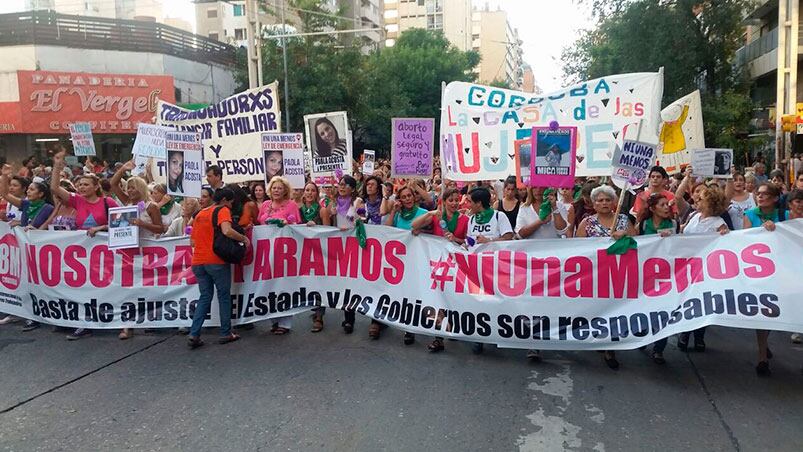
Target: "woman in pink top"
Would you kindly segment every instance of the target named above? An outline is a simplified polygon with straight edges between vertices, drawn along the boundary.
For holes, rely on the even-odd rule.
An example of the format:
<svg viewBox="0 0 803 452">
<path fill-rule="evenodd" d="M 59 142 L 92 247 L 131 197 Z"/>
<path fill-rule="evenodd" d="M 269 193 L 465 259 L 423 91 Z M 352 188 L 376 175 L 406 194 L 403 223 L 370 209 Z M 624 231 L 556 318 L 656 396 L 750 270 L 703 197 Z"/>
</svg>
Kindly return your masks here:
<svg viewBox="0 0 803 452">
<path fill-rule="evenodd" d="M 298 205 L 290 198 L 292 191 L 289 181 L 285 178 L 280 176 L 274 176 L 270 181 L 267 187 L 267 191 L 269 199 L 264 202 L 260 208 L 258 220 L 260 224 L 267 224 L 271 220 L 280 220 L 284 225 L 289 224 L 298 224 L 301 220 L 301 215 Z M 283 335 L 289 333 L 292 327 L 292 316 L 273 318 L 273 325 L 270 332 L 275 335 Z"/>
<path fill-rule="evenodd" d="M 258 219 L 260 224 L 267 224 L 269 220 L 280 220 L 285 224 L 298 224 L 301 218 L 299 207 L 290 197 L 292 192 L 292 188 L 286 178 L 279 176 L 274 176 L 270 181 L 267 188 L 269 199 L 262 204 L 259 210 L 259 215 Z"/>
<path fill-rule="evenodd" d="M 76 212 L 75 216 L 77 228 L 81 230 L 86 230 L 88 235 L 92 237 L 99 231 L 108 230 L 108 209 L 119 205 L 111 198 L 103 197 L 98 177 L 93 174 L 81 176 L 76 185 L 77 193 L 71 193 L 61 186 L 61 177 L 65 164 L 65 157 L 66 151 L 63 150 L 54 155 L 52 176 L 50 187 L 53 196 L 68 206 L 74 208 Z M 79 328 L 67 336 L 67 340 L 77 340 L 92 334 L 91 330 Z"/>
</svg>

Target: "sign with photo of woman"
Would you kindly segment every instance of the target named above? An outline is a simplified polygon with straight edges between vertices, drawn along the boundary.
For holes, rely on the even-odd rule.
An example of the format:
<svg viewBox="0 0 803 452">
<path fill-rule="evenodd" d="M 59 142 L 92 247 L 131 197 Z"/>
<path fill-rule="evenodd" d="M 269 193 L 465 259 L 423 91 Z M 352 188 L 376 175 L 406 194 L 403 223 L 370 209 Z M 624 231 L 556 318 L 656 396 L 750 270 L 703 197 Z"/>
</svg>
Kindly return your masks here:
<svg viewBox="0 0 803 452">
<path fill-rule="evenodd" d="M 345 171 L 350 168 L 352 157 L 352 147 L 349 139 L 347 113 L 342 111 L 304 116 L 307 140 L 307 146 L 311 161 L 313 178 L 324 178 L 334 176 L 337 171 Z"/>
<path fill-rule="evenodd" d="M 199 133 L 193 132 L 185 132 L 171 131 L 166 134 L 165 144 L 167 152 L 166 171 L 167 175 L 166 179 L 167 193 L 172 196 L 191 197 L 200 197 L 203 179 L 205 175 L 202 154 L 203 147 Z"/>
</svg>

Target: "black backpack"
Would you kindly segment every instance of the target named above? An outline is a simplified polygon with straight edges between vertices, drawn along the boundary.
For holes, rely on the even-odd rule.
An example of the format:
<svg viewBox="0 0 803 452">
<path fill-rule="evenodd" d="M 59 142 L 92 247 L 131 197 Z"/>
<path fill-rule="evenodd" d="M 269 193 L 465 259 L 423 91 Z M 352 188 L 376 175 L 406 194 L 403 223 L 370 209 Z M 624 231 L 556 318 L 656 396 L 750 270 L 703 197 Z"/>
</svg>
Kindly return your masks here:
<svg viewBox="0 0 803 452">
<path fill-rule="evenodd" d="M 225 262 L 232 264 L 239 264 L 243 261 L 246 252 L 246 248 L 245 244 L 225 236 L 217 223 L 218 213 L 224 206 L 219 206 L 213 211 L 212 218 L 214 234 L 213 245 L 213 252 L 221 259 Z M 236 223 L 230 224 L 234 230 L 243 235 L 245 231 Z"/>
</svg>

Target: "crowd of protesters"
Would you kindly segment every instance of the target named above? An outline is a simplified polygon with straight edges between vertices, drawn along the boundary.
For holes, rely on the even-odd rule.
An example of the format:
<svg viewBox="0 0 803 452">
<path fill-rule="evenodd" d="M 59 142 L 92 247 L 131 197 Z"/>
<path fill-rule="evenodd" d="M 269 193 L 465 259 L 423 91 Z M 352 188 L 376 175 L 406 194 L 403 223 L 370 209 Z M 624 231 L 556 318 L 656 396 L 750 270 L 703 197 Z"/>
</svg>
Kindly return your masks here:
<svg viewBox="0 0 803 452">
<path fill-rule="evenodd" d="M 90 157 L 80 164 L 68 165 L 63 149 L 45 163 L 31 156 L 18 169 L 5 163 L 0 174 L 0 219 L 14 227 L 45 230 L 84 230 L 90 236 L 107 229 L 107 209 L 123 205 L 143 205 L 137 225 L 143 238 L 189 236 L 194 250 L 192 263 L 200 294 L 191 329 L 181 328 L 193 349 L 204 344 L 200 337 L 204 317 L 209 311 L 214 292 L 218 294 L 221 312 L 231 311 L 231 266 L 213 253 L 212 244 L 215 228 L 232 240 L 248 245 L 248 231 L 256 225 L 302 224 L 310 227 L 332 226 L 345 230 L 354 228 L 358 221 L 440 236 L 470 250 L 491 241 L 600 237 L 620 238 L 626 235 L 725 234 L 732 230 L 760 227 L 773 232 L 777 223 L 803 217 L 803 157 L 794 156 L 795 182 L 787 185 L 783 172 L 773 171 L 767 174 L 764 163 L 757 163 L 745 172 L 733 171 L 733 178 L 716 180 L 696 177 L 691 167 L 671 177 L 661 166 L 651 168 L 647 185 L 635 195 L 625 191 L 624 209 L 618 210 L 620 191 L 601 177 L 577 178 L 574 189 L 524 187 L 514 179 L 460 183 L 442 178 L 437 163 L 431 180 L 391 179 L 389 161 L 377 160 L 373 175 L 362 175 L 355 161 L 352 174 L 343 174 L 335 184 L 319 186 L 309 180 L 303 189 L 295 189 L 281 176 L 245 184 L 225 184 L 220 167 L 209 166 L 200 198 L 172 198 L 164 184 L 154 183 L 149 176 L 132 176 L 134 161 L 114 163 Z M 706 351 L 705 327 L 678 335 L 676 345 L 681 350 Z M 772 354 L 767 345 L 768 331 L 756 331 L 758 350 L 757 374 L 769 376 Z M 286 335 L 293 329 L 293 316 L 271 319 L 271 334 Z M 668 338 L 653 343 L 649 353 L 655 364 L 663 364 Z M 239 335 L 232 331 L 230 319 L 222 318 L 220 344 L 239 340 Z M 324 330 L 325 308 L 313 309 L 312 333 Z M 341 327 L 346 335 L 355 331 L 355 312 L 344 311 Z M 372 319 L 367 332 L 370 339 L 379 339 L 385 325 Z M 75 329 L 67 337 L 70 341 L 93 335 L 91 329 Z M 602 359 L 612 369 L 620 367 L 614 352 L 605 351 Z M 426 346 L 430 352 L 445 350 L 444 338 L 436 338 Z M 41 325 L 28 319 L 21 330 L 30 332 Z M 23 321 L 10 316 L 0 316 L 0 325 Z M 133 330 L 125 329 L 118 334 L 121 340 L 130 339 Z M 541 360 L 539 350 L 528 350 L 528 359 Z M 405 332 L 404 344 L 414 344 L 416 336 Z M 483 344 L 472 344 L 472 351 L 482 354 Z M 796 332 L 790 339 L 799 344 L 803 338 Z"/>
</svg>

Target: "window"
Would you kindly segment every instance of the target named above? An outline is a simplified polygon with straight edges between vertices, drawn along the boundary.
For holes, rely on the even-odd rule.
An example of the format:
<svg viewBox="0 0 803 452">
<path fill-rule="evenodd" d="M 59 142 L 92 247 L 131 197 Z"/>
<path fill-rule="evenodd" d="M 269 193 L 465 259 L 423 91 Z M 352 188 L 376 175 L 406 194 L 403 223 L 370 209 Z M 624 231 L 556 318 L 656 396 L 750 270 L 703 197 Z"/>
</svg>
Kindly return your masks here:
<svg viewBox="0 0 803 452">
<path fill-rule="evenodd" d="M 208 35 L 209 39 L 215 40 L 219 40 L 219 33 L 217 32 L 209 32 Z"/>
<path fill-rule="evenodd" d="M 207 10 L 207 18 L 217 18 L 218 16 L 218 12 L 216 8 L 211 8 Z"/>
<path fill-rule="evenodd" d="M 240 5 L 234 4 L 233 7 L 233 15 L 236 17 L 240 17 L 245 15 L 245 5 Z"/>
<path fill-rule="evenodd" d="M 235 40 L 245 40 L 246 38 L 246 29 L 242 28 L 238 28 L 234 30 L 234 36 Z"/>
</svg>

